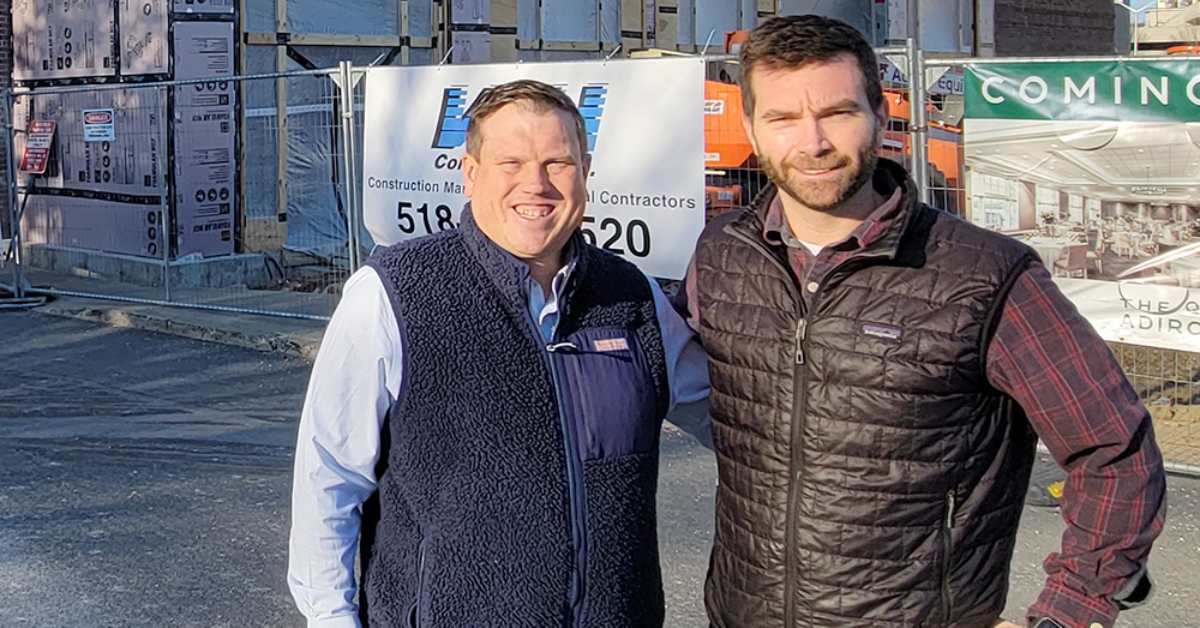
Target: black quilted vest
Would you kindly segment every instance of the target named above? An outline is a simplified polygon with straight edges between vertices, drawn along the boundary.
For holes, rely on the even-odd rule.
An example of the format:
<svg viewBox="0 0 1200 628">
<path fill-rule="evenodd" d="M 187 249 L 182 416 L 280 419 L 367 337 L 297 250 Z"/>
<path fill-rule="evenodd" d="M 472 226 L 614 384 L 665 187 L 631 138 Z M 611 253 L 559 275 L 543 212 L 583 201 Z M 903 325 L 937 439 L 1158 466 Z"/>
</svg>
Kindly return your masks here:
<svg viewBox="0 0 1200 628">
<path fill-rule="evenodd" d="M 724 217 L 708 226 L 697 249 L 700 332 L 710 358 L 715 447 L 719 464 L 715 540 L 705 593 L 710 619 L 718 628 L 899 627 L 989 626 L 1005 606 L 1010 560 L 1034 453 L 1035 436 L 1014 403 L 987 384 L 984 351 L 1010 285 L 1035 255 L 1026 246 L 919 203 L 911 182 L 907 182 L 901 217 L 889 233 L 830 274 L 804 305 L 784 251 L 765 243 L 762 220 L 773 191 L 764 194 L 757 208 Z M 881 161 L 896 181 L 908 181 L 900 167 Z"/>
<path fill-rule="evenodd" d="M 363 507 L 360 611 L 368 626 L 422 628 L 592 626 L 599 628 L 661 626 L 664 610 L 656 531 L 658 435 L 669 402 L 663 349 L 652 296 L 645 277 L 629 263 L 575 239 L 578 261 L 565 290 L 554 343 L 543 342 L 527 309 L 528 266 L 497 247 L 480 232 L 466 210 L 460 228 L 386 248 L 369 260 L 388 289 L 401 331 L 404 384 L 386 419 L 377 494 Z"/>
</svg>

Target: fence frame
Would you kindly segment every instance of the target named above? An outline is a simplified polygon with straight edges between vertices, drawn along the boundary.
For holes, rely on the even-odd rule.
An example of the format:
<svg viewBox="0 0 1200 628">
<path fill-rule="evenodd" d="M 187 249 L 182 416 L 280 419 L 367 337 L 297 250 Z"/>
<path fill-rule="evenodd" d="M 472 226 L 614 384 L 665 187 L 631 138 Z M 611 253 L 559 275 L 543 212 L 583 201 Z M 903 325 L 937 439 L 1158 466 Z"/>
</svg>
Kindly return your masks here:
<svg viewBox="0 0 1200 628">
<path fill-rule="evenodd" d="M 159 211 L 159 224 L 163 231 L 163 254 L 160 261 L 163 273 L 163 298 L 142 298 L 97 292 L 61 289 L 53 287 L 25 287 L 20 235 L 23 203 L 18 194 L 20 176 L 15 157 L 15 106 L 17 97 L 26 97 L 139 89 L 169 89 L 191 85 L 202 85 L 216 80 L 237 84 L 263 80 L 283 81 L 294 78 L 311 77 L 325 77 L 339 86 L 351 86 L 347 89 L 341 89 L 343 118 L 347 116 L 351 137 L 354 123 L 352 67 L 345 61 L 337 68 L 240 75 L 227 77 L 122 83 L 105 83 L 48 87 L 11 87 L 3 89 L 5 112 L 4 126 L 7 133 L 7 180 L 13 239 L 13 294 L 19 299 L 29 295 L 78 297 L 138 304 L 211 311 L 225 313 L 258 315 L 305 320 L 328 321 L 329 315 L 315 315 L 287 311 L 180 301 L 172 298 L 169 271 L 172 263 L 169 243 L 175 234 L 168 207 L 170 189 L 163 187 L 163 205 Z M 344 155 L 341 161 L 346 173 L 344 184 L 348 200 L 350 223 L 359 224 L 354 210 L 356 204 L 354 190 L 358 187 L 357 179 L 351 175 L 357 156 L 352 152 Z M 352 273 L 360 265 L 357 232 L 348 225 L 350 256 Z M 166 181 L 167 167 L 161 167 L 161 175 Z M 347 143 L 352 151 L 355 144 L 352 136 Z M 284 118 L 288 115 L 286 109 L 275 114 Z M 286 172 L 276 173 L 279 178 L 286 179 Z M 348 134 L 343 120 L 343 137 Z M 286 124 L 281 130 L 287 132 Z"/>
<path fill-rule="evenodd" d="M 9 207 L 10 225 L 10 236 L 9 245 L 11 253 L 12 278 L 13 284 L 10 291 L 16 301 L 25 299 L 24 278 L 22 267 L 21 228 L 21 209 L 17 203 L 17 184 L 15 150 L 15 125 L 13 120 L 15 99 L 11 89 L 5 89 L 3 94 L 6 135 L 6 193 Z M 7 255 L 8 250 L 0 254 Z"/>
</svg>

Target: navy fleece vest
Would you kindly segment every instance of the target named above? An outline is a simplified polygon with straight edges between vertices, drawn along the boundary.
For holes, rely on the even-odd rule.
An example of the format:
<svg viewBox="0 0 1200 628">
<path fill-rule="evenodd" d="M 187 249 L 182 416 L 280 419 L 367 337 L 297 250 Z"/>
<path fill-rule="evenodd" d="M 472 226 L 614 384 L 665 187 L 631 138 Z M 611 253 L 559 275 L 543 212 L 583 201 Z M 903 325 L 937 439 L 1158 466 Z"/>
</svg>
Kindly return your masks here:
<svg viewBox="0 0 1200 628">
<path fill-rule="evenodd" d="M 527 266 L 493 244 L 476 227 L 467 209 L 459 229 L 385 248 L 369 261 L 389 291 L 403 340 L 403 387 L 386 420 L 377 494 L 363 509 L 361 613 L 370 626 L 437 628 L 547 626 L 643 627 L 663 624 L 663 597 L 655 527 L 659 429 L 669 402 L 662 343 L 652 296 L 644 276 L 629 263 L 575 239 L 578 261 L 560 303 L 560 319 L 553 343 L 543 343 L 526 308 Z"/>
</svg>

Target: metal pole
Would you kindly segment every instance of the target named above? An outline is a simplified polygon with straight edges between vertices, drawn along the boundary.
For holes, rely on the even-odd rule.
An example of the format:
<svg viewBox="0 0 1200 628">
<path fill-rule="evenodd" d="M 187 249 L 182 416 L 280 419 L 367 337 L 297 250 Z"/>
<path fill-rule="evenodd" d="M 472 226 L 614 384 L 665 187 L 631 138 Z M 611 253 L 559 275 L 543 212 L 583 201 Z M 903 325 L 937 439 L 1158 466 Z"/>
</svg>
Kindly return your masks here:
<svg viewBox="0 0 1200 628">
<path fill-rule="evenodd" d="M 22 269 L 22 255 L 20 234 L 22 214 L 17 204 L 17 183 L 18 177 L 16 169 L 15 150 L 15 98 L 11 89 L 5 89 L 5 123 L 7 139 L 6 144 L 6 177 L 8 188 L 7 192 L 9 207 L 11 238 L 10 242 L 12 253 L 13 296 L 17 299 L 24 299 L 24 279 Z"/>
<path fill-rule="evenodd" d="M 339 66 L 341 81 L 341 122 L 343 138 L 344 189 L 346 201 L 350 272 L 357 270 L 360 264 L 359 255 L 359 218 L 357 208 L 356 190 L 357 176 L 355 160 L 356 150 L 353 101 L 353 69 L 350 61 L 340 61 Z"/>
<path fill-rule="evenodd" d="M 166 196 L 166 192 L 163 192 L 163 203 L 158 208 L 158 228 L 162 233 L 162 287 L 163 299 L 170 302 L 170 208 Z"/>
<path fill-rule="evenodd" d="M 159 225 L 161 233 L 162 247 L 162 258 L 164 298 L 168 303 L 172 300 L 170 274 L 171 251 L 173 238 L 173 222 L 170 209 L 170 195 L 172 191 L 166 183 L 170 180 L 165 167 L 160 162 L 159 167 L 161 187 L 159 214 Z M 167 102 L 168 94 L 160 93 L 159 102 Z M 164 92 L 172 88 L 160 87 L 160 92 Z M 164 126 L 163 131 L 164 135 L 170 131 Z M 158 154 L 160 161 L 162 153 Z M 166 145 L 164 141 L 161 145 Z"/>
<path fill-rule="evenodd" d="M 360 183 L 360 174 L 358 168 L 358 149 L 354 100 L 355 81 L 355 71 L 351 63 L 347 62 L 348 72 L 351 82 L 351 87 L 348 92 L 350 104 L 348 111 L 349 132 L 347 136 L 350 144 L 350 151 L 347 157 L 349 183 L 351 192 L 349 196 L 354 237 L 354 255 L 352 259 L 352 270 L 357 270 L 363 264 L 362 253 L 361 234 L 364 220 L 362 206 L 359 199 L 362 189 Z M 365 70 L 361 70 L 362 74 L 359 79 L 365 80 Z"/>
<path fill-rule="evenodd" d="M 1133 37 L 1133 53 L 1136 57 L 1139 51 L 1139 13 L 1135 12 L 1131 14 L 1133 25 L 1132 35 Z"/>
<path fill-rule="evenodd" d="M 929 186 L 927 144 L 927 113 L 925 105 L 925 72 L 923 52 L 918 49 L 916 40 L 908 38 L 909 49 L 910 119 L 912 174 L 922 202 L 929 203 Z"/>
</svg>

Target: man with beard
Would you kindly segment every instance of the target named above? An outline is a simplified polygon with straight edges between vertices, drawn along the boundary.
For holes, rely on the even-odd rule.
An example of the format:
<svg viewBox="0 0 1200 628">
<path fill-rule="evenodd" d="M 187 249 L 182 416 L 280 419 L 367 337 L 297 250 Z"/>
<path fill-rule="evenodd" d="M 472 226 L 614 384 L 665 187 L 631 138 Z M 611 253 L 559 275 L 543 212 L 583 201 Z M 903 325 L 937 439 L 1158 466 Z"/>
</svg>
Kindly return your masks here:
<svg viewBox="0 0 1200 628">
<path fill-rule="evenodd" d="M 1046 586 L 1026 616 L 1029 626 L 1111 627 L 1119 611 L 1145 601 L 1151 588 L 1145 562 L 1165 516 L 1164 474 L 1149 415 L 1105 344 L 1058 289 L 1032 249 L 1012 239 L 983 230 L 921 203 L 914 183 L 899 165 L 876 157 L 888 115 L 873 49 L 852 27 L 826 18 L 803 16 L 772 19 L 755 30 L 741 50 L 745 127 L 772 183 L 749 209 L 729 213 L 706 226 L 680 299 L 709 354 L 714 445 L 719 465 L 715 535 L 705 595 L 710 621 L 718 628 L 882 626 L 989 627 L 998 624 L 1007 596 L 1009 568 L 1038 435 L 1068 475 L 1062 506 L 1066 527 L 1061 550 L 1046 559 Z"/>
</svg>

